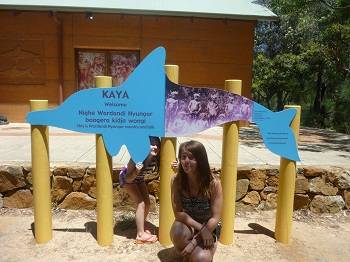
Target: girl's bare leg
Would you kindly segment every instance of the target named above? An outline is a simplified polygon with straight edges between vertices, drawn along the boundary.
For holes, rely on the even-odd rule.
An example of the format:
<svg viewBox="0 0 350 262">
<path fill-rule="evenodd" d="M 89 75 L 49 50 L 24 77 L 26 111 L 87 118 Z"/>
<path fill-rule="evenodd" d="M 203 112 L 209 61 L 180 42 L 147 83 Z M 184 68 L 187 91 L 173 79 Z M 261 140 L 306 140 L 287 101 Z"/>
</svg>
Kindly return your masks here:
<svg viewBox="0 0 350 262">
<path fill-rule="evenodd" d="M 136 210 L 135 217 L 137 229 L 137 238 L 141 238 L 142 239 L 146 238 L 144 228 L 145 210 L 145 202 L 143 198 L 143 196 L 137 184 L 125 184 L 124 186 L 132 199 L 136 204 Z M 149 237 L 148 233 L 146 237 Z"/>
<path fill-rule="evenodd" d="M 191 254 L 189 258 L 189 261 L 194 262 L 211 262 L 213 259 L 213 257 L 217 247 L 217 243 L 215 243 L 212 249 L 204 249 L 200 246 L 196 246 L 196 247 Z"/>
<path fill-rule="evenodd" d="M 191 230 L 188 226 L 181 222 L 177 221 L 175 221 L 172 226 L 170 233 L 171 239 L 174 245 L 175 249 L 179 252 L 181 252 L 187 245 L 191 240 L 193 236 L 193 234 Z"/>
<path fill-rule="evenodd" d="M 144 201 L 145 206 L 144 213 L 144 225 L 146 225 L 146 220 L 149 213 L 150 207 L 150 202 L 149 193 L 146 185 L 143 181 L 143 183 L 138 184 L 139 191 L 141 194 Z"/>
<path fill-rule="evenodd" d="M 148 190 L 146 185 L 143 181 L 143 183 L 137 184 L 140 193 L 145 204 L 145 209 L 144 218 L 146 219 L 147 216 L 149 212 L 150 206 L 150 200 Z"/>
</svg>

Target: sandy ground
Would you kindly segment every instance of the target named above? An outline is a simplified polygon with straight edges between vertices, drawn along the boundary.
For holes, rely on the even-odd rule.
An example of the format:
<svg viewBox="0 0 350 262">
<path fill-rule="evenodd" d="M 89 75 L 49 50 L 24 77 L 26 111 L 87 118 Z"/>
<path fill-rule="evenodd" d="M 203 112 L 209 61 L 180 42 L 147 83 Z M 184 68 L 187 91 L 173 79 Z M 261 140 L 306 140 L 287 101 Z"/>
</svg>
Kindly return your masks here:
<svg viewBox="0 0 350 262">
<path fill-rule="evenodd" d="M 0 261 L 134 261 L 170 261 L 182 261 L 175 252 L 173 248 L 164 248 L 158 242 L 150 245 L 134 245 L 133 238 L 136 232 L 132 212 L 115 212 L 116 225 L 113 244 L 109 247 L 100 247 L 96 240 L 96 216 L 94 211 L 79 211 L 53 210 L 53 239 L 46 244 L 36 244 L 31 227 L 33 220 L 33 213 L 31 209 L 0 209 Z M 273 237 L 274 233 L 275 211 L 255 211 L 236 214 L 235 223 L 235 244 L 227 246 L 219 244 L 214 260 L 215 262 L 238 261 L 350 261 L 350 210 L 334 215 L 316 215 L 306 211 L 301 211 L 294 213 L 292 240 L 289 245 L 277 243 Z M 158 226 L 158 214 L 150 214 L 150 220 L 153 225 Z"/>
</svg>

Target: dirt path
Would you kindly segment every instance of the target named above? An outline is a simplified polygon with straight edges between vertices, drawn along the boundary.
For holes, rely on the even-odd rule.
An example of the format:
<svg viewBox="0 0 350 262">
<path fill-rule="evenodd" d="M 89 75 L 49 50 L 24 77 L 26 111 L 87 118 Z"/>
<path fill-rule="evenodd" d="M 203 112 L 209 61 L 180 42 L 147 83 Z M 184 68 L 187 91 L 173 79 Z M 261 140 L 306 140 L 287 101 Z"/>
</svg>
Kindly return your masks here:
<svg viewBox="0 0 350 262">
<path fill-rule="evenodd" d="M 109 247 L 100 247 L 96 241 L 96 219 L 94 211 L 73 211 L 53 210 L 53 239 L 46 244 L 37 245 L 32 235 L 31 225 L 33 221 L 33 214 L 31 209 L 18 210 L 10 209 L 0 209 L 0 247 L 1 261 L 106 261 L 128 261 L 132 262 L 143 261 L 181 261 L 172 248 L 163 248 L 158 242 L 151 245 L 135 245 L 132 239 L 135 233 L 135 229 L 132 213 L 116 213 L 115 217 L 117 221 L 113 244 Z M 275 211 L 251 212 L 237 215 L 235 221 L 235 245 L 226 246 L 219 244 L 214 262 L 237 261 L 350 261 L 350 211 L 334 215 L 316 215 L 305 212 L 299 212 L 294 214 L 292 243 L 288 245 L 277 243 L 273 237 L 275 218 Z M 151 214 L 150 220 L 154 225 L 158 225 L 157 214 Z"/>
</svg>

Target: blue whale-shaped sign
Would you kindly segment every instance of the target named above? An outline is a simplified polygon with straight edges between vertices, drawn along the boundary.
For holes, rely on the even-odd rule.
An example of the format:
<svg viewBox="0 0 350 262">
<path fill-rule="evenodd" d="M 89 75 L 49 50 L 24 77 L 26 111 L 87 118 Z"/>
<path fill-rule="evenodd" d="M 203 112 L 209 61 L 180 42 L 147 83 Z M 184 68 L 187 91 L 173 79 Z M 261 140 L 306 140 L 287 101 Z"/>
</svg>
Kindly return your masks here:
<svg viewBox="0 0 350 262">
<path fill-rule="evenodd" d="M 145 58 L 124 83 L 117 87 L 107 88 L 91 88 L 74 93 L 59 106 L 53 109 L 28 112 L 27 121 L 32 125 L 45 125 L 58 127 L 79 132 L 101 134 L 108 152 L 112 156 L 118 153 L 122 145 L 126 145 L 130 154 L 135 162 L 141 162 L 147 155 L 149 151 L 149 136 L 167 137 L 182 136 L 202 131 L 208 128 L 231 121 L 243 120 L 254 122 L 258 125 L 265 144 L 271 151 L 285 158 L 296 161 L 300 160 L 294 135 L 289 126 L 296 113 L 296 109 L 290 109 L 275 113 L 259 104 L 244 97 L 221 90 L 210 88 L 194 88 L 173 83 L 167 78 L 164 70 L 165 58 L 165 50 L 162 46 L 154 50 Z"/>
</svg>

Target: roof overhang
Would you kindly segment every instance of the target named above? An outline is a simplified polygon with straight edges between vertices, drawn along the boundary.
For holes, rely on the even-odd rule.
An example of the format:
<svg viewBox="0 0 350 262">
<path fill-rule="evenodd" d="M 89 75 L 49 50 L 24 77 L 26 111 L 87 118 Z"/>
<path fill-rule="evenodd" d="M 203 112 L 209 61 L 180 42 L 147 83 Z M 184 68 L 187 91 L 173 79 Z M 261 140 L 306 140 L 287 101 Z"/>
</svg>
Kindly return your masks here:
<svg viewBox="0 0 350 262">
<path fill-rule="evenodd" d="M 233 19 L 244 20 L 278 20 L 277 16 L 267 8 L 256 3 L 256 1 L 244 0 L 177 0 L 173 1 L 161 0 L 57 0 L 0 0 L 0 9 L 41 11 L 76 12 L 116 13 L 149 15 L 178 16 Z"/>
</svg>

